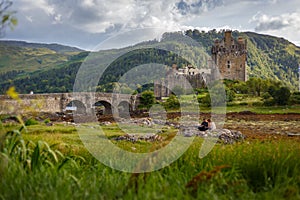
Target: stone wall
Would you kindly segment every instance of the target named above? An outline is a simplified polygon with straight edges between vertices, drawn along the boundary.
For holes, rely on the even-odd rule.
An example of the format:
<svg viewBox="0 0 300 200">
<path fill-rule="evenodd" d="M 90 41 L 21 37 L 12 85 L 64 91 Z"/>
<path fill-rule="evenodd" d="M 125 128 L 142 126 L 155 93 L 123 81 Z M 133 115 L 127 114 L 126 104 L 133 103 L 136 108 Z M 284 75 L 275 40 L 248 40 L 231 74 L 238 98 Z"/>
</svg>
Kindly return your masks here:
<svg viewBox="0 0 300 200">
<path fill-rule="evenodd" d="M 189 71 L 185 71 L 185 73 L 177 73 L 181 71 L 179 71 L 172 69 L 168 74 L 165 79 L 158 80 L 154 81 L 154 93 L 156 98 L 166 97 L 170 96 L 176 87 L 182 89 L 185 93 L 189 93 L 192 89 L 197 88 L 203 88 L 206 84 L 206 83 L 211 81 L 211 75 L 207 73 L 205 73 L 198 69 L 190 69 Z M 206 69 L 204 70 L 208 72 L 210 73 L 210 70 Z"/>
</svg>

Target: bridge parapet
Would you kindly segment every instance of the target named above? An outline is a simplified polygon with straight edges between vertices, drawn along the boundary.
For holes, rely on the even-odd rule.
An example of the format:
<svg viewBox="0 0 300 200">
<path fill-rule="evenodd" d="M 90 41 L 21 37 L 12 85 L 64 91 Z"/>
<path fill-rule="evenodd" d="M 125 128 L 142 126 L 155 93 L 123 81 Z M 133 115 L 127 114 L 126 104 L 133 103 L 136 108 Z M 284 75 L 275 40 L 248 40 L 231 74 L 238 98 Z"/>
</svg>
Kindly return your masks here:
<svg viewBox="0 0 300 200">
<path fill-rule="evenodd" d="M 26 113 L 27 112 L 64 112 L 69 104 L 75 101 L 83 104 L 87 112 L 92 112 L 97 102 L 102 102 L 107 105 L 110 105 L 111 109 L 117 109 L 121 102 L 127 102 L 130 106 L 130 110 L 136 110 L 139 102 L 136 95 L 123 94 L 107 93 L 56 93 L 34 94 L 19 94 L 18 98 L 21 100 L 16 100 L 6 95 L 0 95 L 0 114 Z"/>
</svg>

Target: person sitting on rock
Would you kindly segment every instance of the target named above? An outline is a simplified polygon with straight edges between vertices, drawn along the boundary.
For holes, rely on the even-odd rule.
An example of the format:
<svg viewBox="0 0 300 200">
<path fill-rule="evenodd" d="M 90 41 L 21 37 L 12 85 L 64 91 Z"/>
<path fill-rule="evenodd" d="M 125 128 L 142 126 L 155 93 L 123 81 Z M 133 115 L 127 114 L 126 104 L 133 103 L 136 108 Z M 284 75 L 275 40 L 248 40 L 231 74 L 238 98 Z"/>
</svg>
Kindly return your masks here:
<svg viewBox="0 0 300 200">
<path fill-rule="evenodd" d="M 208 130 L 208 123 L 206 119 L 204 118 L 201 124 L 198 128 L 200 131 L 204 131 Z"/>
<path fill-rule="evenodd" d="M 208 121 L 208 130 L 212 130 L 216 129 L 216 126 L 214 122 L 210 119 L 206 120 Z"/>
</svg>

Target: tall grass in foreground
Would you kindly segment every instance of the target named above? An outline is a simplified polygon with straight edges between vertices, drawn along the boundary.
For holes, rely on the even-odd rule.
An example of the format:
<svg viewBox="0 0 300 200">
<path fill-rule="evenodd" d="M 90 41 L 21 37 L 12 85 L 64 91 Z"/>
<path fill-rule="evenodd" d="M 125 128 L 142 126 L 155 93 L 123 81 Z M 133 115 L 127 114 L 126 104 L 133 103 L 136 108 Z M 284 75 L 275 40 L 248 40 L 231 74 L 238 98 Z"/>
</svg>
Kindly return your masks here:
<svg viewBox="0 0 300 200">
<path fill-rule="evenodd" d="M 75 157 L 68 153 L 64 155 L 57 150 L 57 145 L 50 146 L 41 141 L 32 142 L 23 139 L 22 135 L 17 132 L 10 132 L 2 142 L 0 161 L 0 199 L 133 199 L 300 199 L 300 147 L 299 142 L 291 140 L 245 143 L 230 145 L 218 145 L 205 158 L 201 159 L 197 156 L 203 140 L 196 138 L 194 143 L 182 157 L 168 167 L 151 173 L 139 174 L 129 174 L 110 169 L 88 155 L 83 145 L 81 150 Z M 132 145 L 129 141 L 128 148 Z"/>
</svg>

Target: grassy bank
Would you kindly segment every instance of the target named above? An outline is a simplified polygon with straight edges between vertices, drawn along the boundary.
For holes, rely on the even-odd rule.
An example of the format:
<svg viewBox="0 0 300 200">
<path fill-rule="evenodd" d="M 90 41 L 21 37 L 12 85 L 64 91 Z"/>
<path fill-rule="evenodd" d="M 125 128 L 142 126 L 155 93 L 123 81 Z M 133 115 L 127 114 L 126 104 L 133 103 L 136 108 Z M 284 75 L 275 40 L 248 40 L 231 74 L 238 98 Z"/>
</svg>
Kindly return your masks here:
<svg viewBox="0 0 300 200">
<path fill-rule="evenodd" d="M 212 108 L 204 104 L 198 103 L 195 95 L 181 95 L 179 99 L 180 99 L 181 107 L 184 111 L 195 111 L 195 107 L 199 105 L 199 111 L 205 113 L 209 113 L 211 112 L 216 113 L 220 113 L 225 114 L 223 113 L 239 112 L 250 111 L 254 113 L 261 114 L 282 114 L 295 113 L 300 114 L 300 105 L 296 105 L 274 106 L 264 106 L 263 103 L 262 98 L 246 95 L 239 95 L 231 102 L 227 102 L 225 107 L 221 107 L 215 106 L 212 110 Z M 170 109 L 167 111 L 174 112 L 178 112 L 180 109 Z M 162 100 L 166 102 L 166 98 Z M 197 95 L 200 96 L 202 95 Z"/>
<path fill-rule="evenodd" d="M 198 156 L 203 139 L 197 137 L 193 144 L 183 156 L 169 166 L 155 172 L 143 174 L 133 174 L 120 172 L 105 166 L 91 156 L 81 142 L 76 132 L 76 128 L 70 125 L 60 125 L 49 127 L 42 125 L 29 126 L 27 132 L 22 131 L 22 137 L 17 137 L 13 140 L 6 138 L 6 143 L 2 138 L 2 144 L 6 144 L 6 150 L 10 144 L 19 144 L 15 150 L 9 153 L 2 147 L 0 165 L 0 199 L 108 199 L 300 199 L 300 147 L 299 142 L 292 140 L 268 141 L 263 142 L 252 140 L 233 145 L 225 145 L 217 144 L 209 154 L 201 160 Z M 120 134 L 114 125 L 104 127 L 107 133 L 113 135 Z M 124 149 L 137 145 L 129 142 L 122 142 Z M 21 159 L 22 149 L 28 153 L 25 162 Z M 41 139 L 50 144 L 49 149 L 40 143 Z M 22 141 L 33 141 L 25 147 L 22 147 Z M 16 126 L 10 126 L 4 131 L 15 130 Z M 53 160 L 53 154 L 57 155 L 57 161 Z M 150 143 L 142 143 L 138 145 L 153 145 Z M 31 162 L 31 168 L 26 167 L 28 162 Z M 50 154 L 51 149 L 54 153 Z"/>
</svg>

